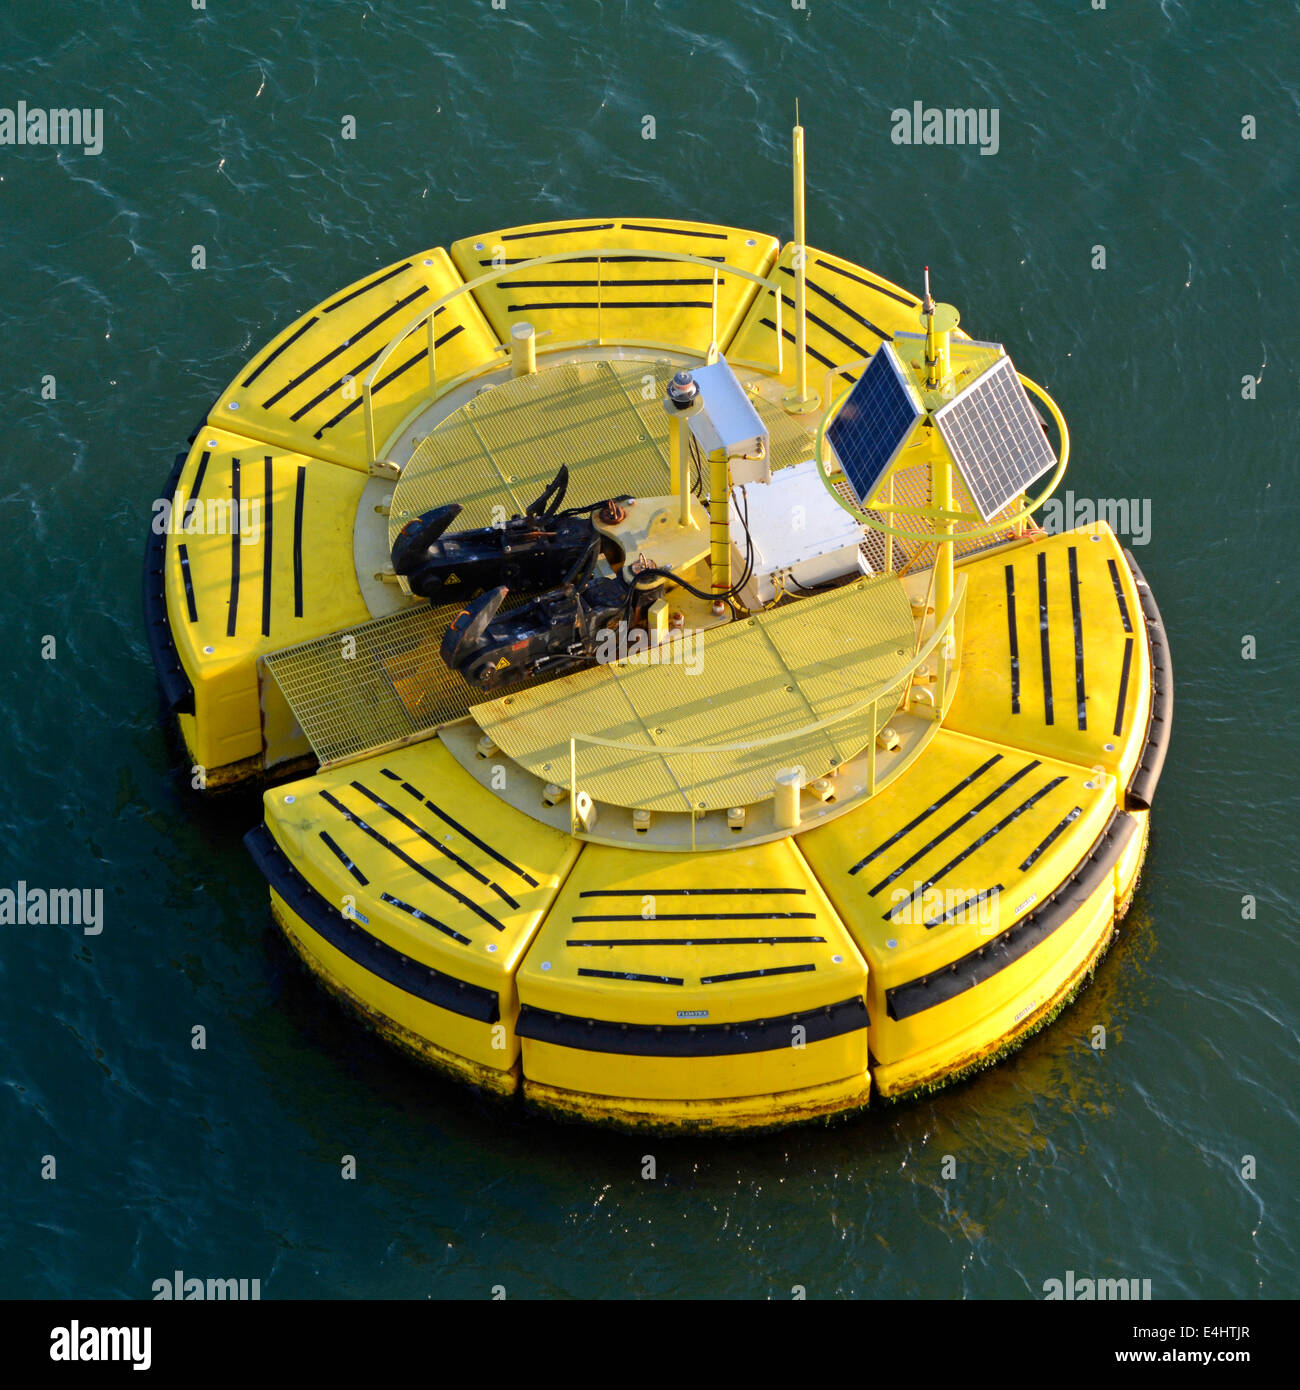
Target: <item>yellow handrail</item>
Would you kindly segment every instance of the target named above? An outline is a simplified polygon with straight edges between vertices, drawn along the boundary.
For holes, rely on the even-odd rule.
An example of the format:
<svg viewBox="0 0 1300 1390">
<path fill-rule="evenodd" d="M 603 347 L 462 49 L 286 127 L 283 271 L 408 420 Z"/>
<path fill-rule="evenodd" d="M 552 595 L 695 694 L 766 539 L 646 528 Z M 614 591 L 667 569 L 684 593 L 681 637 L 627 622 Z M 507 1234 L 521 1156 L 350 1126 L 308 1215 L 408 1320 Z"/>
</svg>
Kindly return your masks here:
<svg viewBox="0 0 1300 1390">
<path fill-rule="evenodd" d="M 908 680 L 935 649 L 948 631 L 954 628 L 965 601 L 967 576 L 961 574 L 957 581 L 953 601 L 929 639 L 908 664 L 878 683 L 867 697 L 847 710 L 808 724 L 797 729 L 764 738 L 725 744 L 702 744 L 674 746 L 616 740 L 593 734 L 577 733 L 571 735 L 570 742 L 574 746 L 578 740 L 599 746 L 644 753 L 680 755 L 702 753 L 745 752 L 793 741 L 858 716 L 897 686 Z"/>
<path fill-rule="evenodd" d="M 700 265 L 714 273 L 713 323 L 716 342 L 717 280 L 720 273 L 725 272 L 772 291 L 776 302 L 776 371 L 781 374 L 784 360 L 781 306 L 781 287 L 778 281 L 731 264 L 680 251 L 620 246 L 595 248 L 583 246 L 547 254 L 521 263 L 497 266 L 472 280 L 464 281 L 425 307 L 389 340 L 362 381 L 363 412 L 367 453 L 372 461 L 377 457 L 372 396 L 373 385 L 389 359 L 405 339 L 424 324 L 428 323 L 431 395 L 435 393 L 434 353 L 435 349 L 434 317 L 451 301 L 510 274 L 518 274 L 537 267 L 596 255 L 598 268 L 603 256 L 636 256 L 651 259 Z M 664 349 L 689 352 L 686 347 L 661 344 Z M 601 300 L 598 286 L 597 308 L 599 313 Z M 598 321 L 597 344 L 601 341 Z"/>
</svg>

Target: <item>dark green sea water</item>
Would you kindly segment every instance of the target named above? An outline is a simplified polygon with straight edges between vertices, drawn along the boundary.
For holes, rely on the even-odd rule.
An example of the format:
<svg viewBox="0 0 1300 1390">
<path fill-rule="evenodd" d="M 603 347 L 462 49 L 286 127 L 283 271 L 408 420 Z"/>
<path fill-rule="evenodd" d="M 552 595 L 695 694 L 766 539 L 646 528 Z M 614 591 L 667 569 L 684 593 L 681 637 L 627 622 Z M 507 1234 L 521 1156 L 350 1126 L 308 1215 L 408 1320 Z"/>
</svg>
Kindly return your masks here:
<svg viewBox="0 0 1300 1390">
<path fill-rule="evenodd" d="M 463 0 L 404 3 L 119 0 L 112 4 L 2 1 L 0 105 L 102 107 L 103 153 L 0 146 L 0 373 L 6 405 L 0 511 L 6 541 L 0 883 L 102 888 L 106 926 L 95 938 L 61 927 L 0 926 L 0 1295 L 143 1297 L 170 1272 L 260 1279 L 264 1297 L 564 1295 L 830 1296 L 1037 1297 L 1053 1276 L 1149 1277 L 1156 1296 L 1296 1296 L 1299 1225 L 1297 723 L 1297 166 L 1300 154 L 1300 9 L 1293 0 L 1081 0 L 811 0 L 806 13 L 781 0 Z M 916 288 L 925 263 L 975 336 L 997 338 L 1057 397 L 1072 427 L 1075 495 L 1149 500 L 1150 542 L 1136 551 L 1167 622 L 1176 674 L 1175 738 L 1157 800 L 1149 865 L 1123 937 L 1080 1002 L 1012 1060 L 954 1091 L 828 1129 L 729 1143 L 615 1139 L 491 1109 L 364 1036 L 304 979 L 269 926 L 265 886 L 239 842 L 258 814 L 255 798 L 199 805 L 174 777 L 139 616 L 140 559 L 152 501 L 200 411 L 278 328 L 338 288 L 409 252 L 489 228 L 554 217 L 680 215 L 790 234 L 788 132 L 796 96 L 809 134 L 809 241 Z M 999 109 L 1000 151 L 895 146 L 889 111 L 914 103 Z M 356 1155 L 358 1180 L 340 1181 L 341 1155 Z"/>
</svg>

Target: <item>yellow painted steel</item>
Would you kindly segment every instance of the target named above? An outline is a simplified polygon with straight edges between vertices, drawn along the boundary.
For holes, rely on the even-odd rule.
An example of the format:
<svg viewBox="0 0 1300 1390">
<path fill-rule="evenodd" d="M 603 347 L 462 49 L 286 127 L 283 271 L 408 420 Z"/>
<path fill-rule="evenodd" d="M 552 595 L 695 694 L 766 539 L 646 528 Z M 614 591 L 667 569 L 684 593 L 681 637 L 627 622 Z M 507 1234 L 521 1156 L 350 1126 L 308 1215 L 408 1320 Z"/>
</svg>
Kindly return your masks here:
<svg viewBox="0 0 1300 1390">
<path fill-rule="evenodd" d="M 744 806 L 770 795 L 777 771 L 800 766 L 807 780 L 825 776 L 856 753 L 875 735 L 872 709 L 830 727 L 805 731 L 807 726 L 853 710 L 875 687 L 906 666 L 913 647 L 914 624 L 904 588 L 893 577 L 856 583 L 708 631 L 698 639 L 696 670 L 684 658 L 663 662 L 658 652 L 590 668 L 528 692 L 509 694 L 473 707 L 471 716 L 508 756 L 544 780 L 569 786 L 570 739 L 575 737 L 578 786 L 599 802 L 664 811 Z M 762 747 L 735 746 L 789 732 L 791 738 Z M 634 744 L 633 748 L 604 746 L 581 735 Z"/>
<path fill-rule="evenodd" d="M 906 291 L 848 261 L 810 247 L 807 251 L 807 370 L 813 383 L 821 380 L 827 369 L 871 356 L 884 336 L 914 328 L 921 301 Z M 727 351 L 728 361 L 770 369 L 775 355 L 776 309 L 774 292 L 760 291 Z M 797 390 L 798 369 L 794 330 L 795 246 L 793 242 L 782 247 L 774 275 L 789 286 L 789 293 L 783 293 L 782 330 L 786 345 L 780 381 Z"/>
<path fill-rule="evenodd" d="M 798 843 L 871 967 L 872 1055 L 887 1066 L 932 1049 L 949 1070 L 966 1063 L 962 1035 L 981 1020 L 1018 1002 L 1024 1008 L 1026 991 L 1057 960 L 1069 959 L 1077 932 L 1063 925 L 1017 962 L 953 998 L 898 1021 L 890 1018 L 885 991 L 945 968 L 1008 929 L 1046 899 L 1086 856 L 1117 805 L 1114 779 L 1009 747 L 944 731 L 935 736 L 922 759 L 877 796 L 868 808 L 800 835 Z M 1108 907 L 1113 917 L 1115 883 L 1108 878 Z"/>
<path fill-rule="evenodd" d="M 515 971 L 581 848 L 568 836 L 513 810 L 471 779 L 435 739 L 269 791 L 264 798 L 264 820 L 278 844 L 315 891 L 337 909 L 353 913 L 357 927 L 409 958 L 455 979 L 497 993 L 501 1028 L 431 1004 L 391 985 L 337 951 L 298 919 L 294 932 L 350 993 L 406 1030 L 479 1067 L 508 1071 L 517 1061 Z"/>
<path fill-rule="evenodd" d="M 278 892 L 271 890 L 272 915 L 295 951 L 316 978 L 385 1039 L 446 1074 L 500 1096 L 512 1095 L 518 1088 L 521 1073 L 516 1045 L 513 1063 L 503 1066 L 478 1060 L 487 1026 L 421 999 L 376 976 L 329 943 L 289 908 Z M 486 1033 L 490 1048 L 491 1032 Z"/>
<path fill-rule="evenodd" d="M 1118 541 L 1104 522 L 1096 526 L 1039 540 L 961 564 L 969 585 L 964 646 L 970 677 L 961 683 L 948 715 L 948 727 L 1089 767 L 1099 764 L 1126 786 L 1142 754 L 1150 706 L 1151 671 L 1141 607 L 1131 573 Z M 1013 668 L 1009 606 L 1014 604 L 1017 661 Z M 1076 594 L 1079 618 L 1077 647 L 1075 623 Z"/>
<path fill-rule="evenodd" d="M 213 771 L 262 755 L 262 735 L 256 662 L 261 653 L 368 618 L 352 566 L 352 525 L 365 479 L 355 472 L 206 425 L 195 439 L 172 500 L 165 558 L 165 592 L 173 639 L 195 693 L 195 713 L 180 722 L 193 763 Z"/>
<path fill-rule="evenodd" d="M 587 845 L 518 973 L 519 1000 L 531 1008 L 579 1020 L 598 1019 L 620 1024 L 703 1028 L 802 1015 L 863 996 L 866 968 L 794 844 L 784 841 L 735 851 L 668 855 Z M 844 1082 L 863 1092 L 867 1086 L 866 1027 L 857 1026 L 836 1037 L 807 1041 L 807 1022 L 789 1021 L 762 1051 L 688 1056 L 638 1056 L 524 1038 L 524 1071 L 531 1081 L 573 1092 L 639 1101 L 726 1100 Z"/>
<path fill-rule="evenodd" d="M 436 247 L 373 273 L 321 303 L 278 335 L 234 380 L 213 406 L 209 419 L 268 443 L 365 471 L 370 463 L 365 442 L 361 382 L 371 364 L 391 339 L 422 307 L 463 283 L 445 250 Z M 504 358 L 496 352 L 498 341 L 468 293 L 445 305 L 434 321 L 438 377 L 443 381 Z M 429 396 L 428 336 L 421 331 L 403 343 L 373 390 L 377 447 Z"/>
<path fill-rule="evenodd" d="M 471 280 L 496 267 L 562 251 L 580 252 L 583 258 L 555 263 L 480 287 L 474 293 L 494 330 L 505 342 L 514 323 L 524 321 L 550 336 L 540 342 L 543 353 L 555 344 L 592 341 L 673 345 L 703 357 L 712 342 L 725 349 L 754 296 L 755 284 L 725 270 L 728 265 L 765 276 L 776 256 L 776 239 L 755 232 L 681 220 L 593 218 L 527 225 L 480 234 L 453 243 L 452 256 L 464 280 Z M 705 258 L 717 268 L 638 257 L 639 250 L 671 251 Z M 715 272 L 717 314 L 714 320 Z"/>
<path fill-rule="evenodd" d="M 837 1116 L 865 1108 L 870 1100 L 870 1077 L 854 1075 L 828 1084 L 803 1087 L 789 1091 L 725 1099 L 659 1101 L 608 1096 L 546 1085 L 525 1076 L 522 1089 L 526 1099 L 538 1108 L 569 1119 L 636 1131 L 683 1133 L 754 1133 Z M 539 1057 L 558 1050 L 544 1043 L 535 1043 Z M 811 1045 L 820 1049 L 825 1043 Z"/>
</svg>

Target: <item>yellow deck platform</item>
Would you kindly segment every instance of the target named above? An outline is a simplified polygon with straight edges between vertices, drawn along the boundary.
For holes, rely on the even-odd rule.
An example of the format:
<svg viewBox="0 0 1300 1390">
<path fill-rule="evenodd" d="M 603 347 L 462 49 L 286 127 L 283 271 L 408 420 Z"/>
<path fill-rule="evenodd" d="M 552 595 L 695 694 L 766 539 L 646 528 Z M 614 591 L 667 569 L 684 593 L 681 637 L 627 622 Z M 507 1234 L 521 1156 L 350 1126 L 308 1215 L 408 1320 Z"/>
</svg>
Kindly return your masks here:
<svg viewBox="0 0 1300 1390">
<path fill-rule="evenodd" d="M 569 738 L 576 737 L 576 785 L 598 802 L 657 811 L 705 811 L 749 804 L 768 795 L 779 770 L 803 767 L 809 780 L 830 775 L 875 737 L 880 717 L 874 709 L 842 720 L 895 672 L 913 646 L 914 624 L 906 593 L 897 579 L 888 576 L 852 585 L 702 633 L 693 663 L 671 658 L 674 648 L 588 669 L 530 691 L 506 695 L 471 708 L 472 718 L 507 756 L 539 778 L 572 789 Z M 609 747 L 593 738 L 634 746 Z"/>
</svg>

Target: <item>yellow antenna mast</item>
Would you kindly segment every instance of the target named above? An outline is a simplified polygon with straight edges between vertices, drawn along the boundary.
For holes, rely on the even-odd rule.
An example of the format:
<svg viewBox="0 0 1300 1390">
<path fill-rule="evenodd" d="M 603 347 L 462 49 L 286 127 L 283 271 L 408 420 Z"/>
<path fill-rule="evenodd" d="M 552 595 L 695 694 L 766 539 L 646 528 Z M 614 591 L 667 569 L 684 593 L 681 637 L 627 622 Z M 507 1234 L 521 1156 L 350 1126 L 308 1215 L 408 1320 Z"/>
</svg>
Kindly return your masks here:
<svg viewBox="0 0 1300 1390">
<path fill-rule="evenodd" d="M 816 393 L 810 393 L 807 380 L 806 343 L 806 266 L 804 168 L 804 131 L 799 122 L 798 102 L 796 98 L 796 123 L 793 129 L 793 266 L 795 277 L 795 319 L 796 383 L 784 398 L 785 409 L 792 414 L 802 414 L 818 408 L 819 399 Z"/>
</svg>

